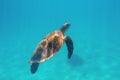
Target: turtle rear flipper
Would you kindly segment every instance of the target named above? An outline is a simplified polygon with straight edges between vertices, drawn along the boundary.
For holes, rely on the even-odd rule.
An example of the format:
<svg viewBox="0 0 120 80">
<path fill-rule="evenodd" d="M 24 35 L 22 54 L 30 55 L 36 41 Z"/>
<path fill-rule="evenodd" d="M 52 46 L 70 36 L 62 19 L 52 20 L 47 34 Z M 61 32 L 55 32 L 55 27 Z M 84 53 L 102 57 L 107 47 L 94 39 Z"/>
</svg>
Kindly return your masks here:
<svg viewBox="0 0 120 80">
<path fill-rule="evenodd" d="M 65 41 L 67 46 L 68 52 L 68 58 L 70 59 L 72 55 L 73 51 L 74 48 L 72 39 L 68 36 L 66 36 Z"/>
</svg>

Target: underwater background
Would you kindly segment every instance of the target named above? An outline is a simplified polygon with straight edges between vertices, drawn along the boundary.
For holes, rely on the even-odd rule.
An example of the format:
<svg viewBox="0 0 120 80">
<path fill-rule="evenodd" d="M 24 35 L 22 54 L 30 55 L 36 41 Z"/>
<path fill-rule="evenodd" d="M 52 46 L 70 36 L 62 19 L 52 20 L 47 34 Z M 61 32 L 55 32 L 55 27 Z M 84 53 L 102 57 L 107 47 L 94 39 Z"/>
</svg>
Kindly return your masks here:
<svg viewBox="0 0 120 80">
<path fill-rule="evenodd" d="M 0 80 L 120 80 L 120 0 L 0 0 Z M 65 35 L 67 35 L 71 37 L 74 43 L 74 51 L 71 59 L 67 58 L 68 53 L 66 45 L 64 44 L 58 53 L 52 58 L 44 63 L 40 63 L 38 71 L 34 74 L 30 73 L 30 68 L 31 64 L 27 63 L 32 55 L 34 50 L 40 41 L 49 33 L 60 28 L 65 22 L 70 22 L 71 26 Z"/>
</svg>

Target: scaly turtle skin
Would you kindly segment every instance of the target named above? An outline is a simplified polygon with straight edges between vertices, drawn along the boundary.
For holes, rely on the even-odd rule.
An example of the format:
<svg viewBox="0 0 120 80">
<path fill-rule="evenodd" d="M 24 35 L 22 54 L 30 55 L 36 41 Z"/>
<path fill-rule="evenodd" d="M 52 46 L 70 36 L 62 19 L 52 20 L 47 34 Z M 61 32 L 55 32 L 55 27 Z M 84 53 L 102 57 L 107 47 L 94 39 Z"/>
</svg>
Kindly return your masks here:
<svg viewBox="0 0 120 80">
<path fill-rule="evenodd" d="M 57 53 L 63 44 L 65 40 L 68 50 L 68 58 L 71 58 L 73 51 L 73 43 L 70 37 L 68 36 L 64 36 L 64 34 L 69 27 L 70 25 L 69 23 L 65 23 L 60 30 L 57 30 L 47 35 L 38 45 L 33 54 L 33 55 L 30 60 L 30 63 L 32 63 L 31 68 L 31 72 L 34 73 L 37 71 L 38 67 L 40 62 L 45 62 L 43 61 L 50 59 L 55 53 L 56 55 L 56 51 Z"/>
</svg>

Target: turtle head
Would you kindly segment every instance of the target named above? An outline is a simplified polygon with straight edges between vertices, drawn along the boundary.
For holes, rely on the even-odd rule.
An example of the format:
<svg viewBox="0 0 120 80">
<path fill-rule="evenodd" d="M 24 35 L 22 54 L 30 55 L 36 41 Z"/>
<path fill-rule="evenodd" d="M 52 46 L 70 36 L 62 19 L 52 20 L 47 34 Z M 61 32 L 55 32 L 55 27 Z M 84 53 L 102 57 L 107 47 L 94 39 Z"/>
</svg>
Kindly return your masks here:
<svg viewBox="0 0 120 80">
<path fill-rule="evenodd" d="M 70 27 L 70 23 L 69 22 L 65 22 L 67 23 L 64 23 L 62 27 L 61 26 L 60 31 L 64 34 L 69 27 Z"/>
</svg>

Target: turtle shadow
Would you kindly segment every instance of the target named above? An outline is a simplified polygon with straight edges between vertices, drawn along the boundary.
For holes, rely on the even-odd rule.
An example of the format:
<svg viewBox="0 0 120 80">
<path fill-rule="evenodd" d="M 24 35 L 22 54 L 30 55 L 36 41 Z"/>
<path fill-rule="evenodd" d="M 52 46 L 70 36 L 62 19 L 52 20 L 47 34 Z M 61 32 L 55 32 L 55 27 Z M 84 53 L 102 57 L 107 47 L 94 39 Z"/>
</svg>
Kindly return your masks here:
<svg viewBox="0 0 120 80">
<path fill-rule="evenodd" d="M 71 59 L 67 61 L 68 64 L 73 67 L 82 66 L 84 64 L 84 60 L 83 59 L 78 56 L 80 55 L 75 54 L 73 55 L 72 55 Z"/>
</svg>

